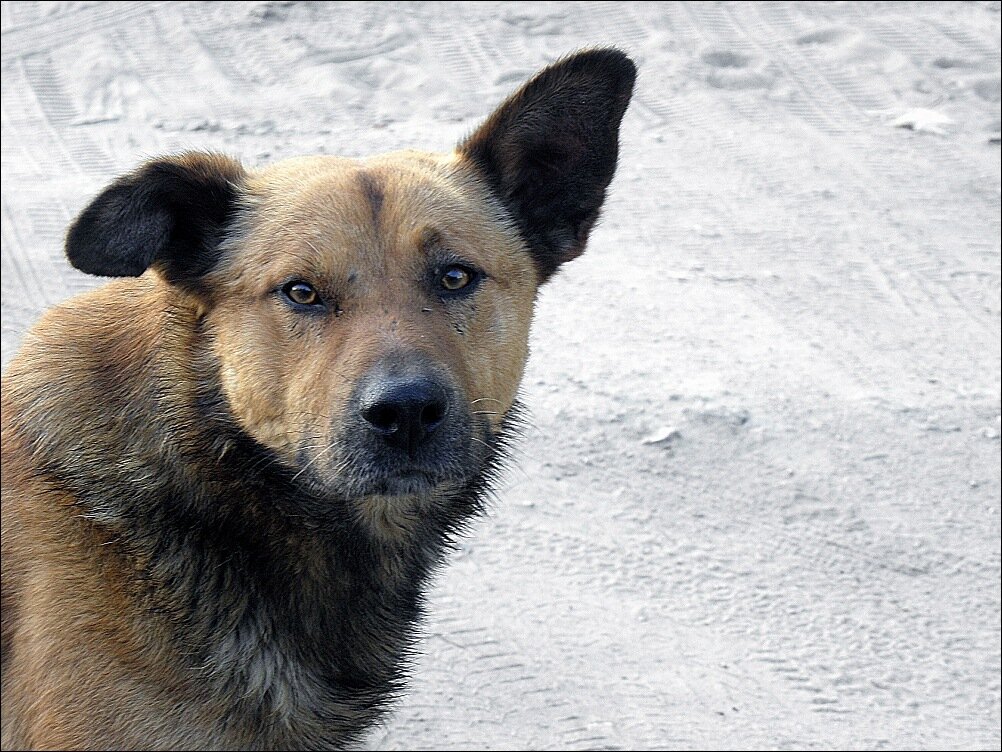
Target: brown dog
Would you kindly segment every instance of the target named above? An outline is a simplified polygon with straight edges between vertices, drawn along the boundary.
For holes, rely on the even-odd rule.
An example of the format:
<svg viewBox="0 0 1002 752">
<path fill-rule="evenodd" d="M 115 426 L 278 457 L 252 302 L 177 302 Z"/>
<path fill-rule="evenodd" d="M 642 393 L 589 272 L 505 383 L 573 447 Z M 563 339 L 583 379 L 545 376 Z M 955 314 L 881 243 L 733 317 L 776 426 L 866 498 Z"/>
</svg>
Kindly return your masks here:
<svg viewBox="0 0 1002 752">
<path fill-rule="evenodd" d="M 125 277 L 50 311 L 36 327 L 2 381 L 2 739 L 4 748 L 332 748 L 356 740 L 400 689 L 426 582 L 451 537 L 479 510 L 513 425 L 537 286 L 582 251 L 616 167 L 619 125 L 634 85 L 635 66 L 618 50 L 594 50 L 568 57 L 536 75 L 451 154 L 398 153 L 361 161 L 326 157 L 293 159 L 254 173 L 222 155 L 192 154 L 155 160 L 113 183 L 86 208 L 68 231 L 66 250 L 72 265 L 91 274 Z"/>
</svg>

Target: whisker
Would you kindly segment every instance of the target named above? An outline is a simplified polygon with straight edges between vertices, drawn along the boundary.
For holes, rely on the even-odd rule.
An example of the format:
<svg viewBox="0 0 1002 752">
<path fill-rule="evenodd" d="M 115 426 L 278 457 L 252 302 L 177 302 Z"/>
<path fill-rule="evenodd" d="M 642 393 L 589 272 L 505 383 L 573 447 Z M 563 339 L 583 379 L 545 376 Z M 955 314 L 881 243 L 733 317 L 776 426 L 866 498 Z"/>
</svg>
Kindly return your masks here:
<svg viewBox="0 0 1002 752">
<path fill-rule="evenodd" d="M 321 418 L 327 420 L 334 420 L 333 416 L 325 415 L 327 414 L 313 412 L 309 411 L 301 411 L 297 412 L 291 412 L 287 414 L 290 417 L 300 417 L 305 416 Z"/>
<path fill-rule="evenodd" d="M 497 453 L 497 448 L 480 439 L 476 437 L 470 436 L 471 440 L 479 443 L 484 446 L 492 452 Z"/>
<path fill-rule="evenodd" d="M 334 445 L 330 445 L 323 451 L 318 454 L 301 468 L 300 471 L 295 474 L 292 479 L 294 481 L 300 477 L 310 466 L 334 449 Z"/>
</svg>

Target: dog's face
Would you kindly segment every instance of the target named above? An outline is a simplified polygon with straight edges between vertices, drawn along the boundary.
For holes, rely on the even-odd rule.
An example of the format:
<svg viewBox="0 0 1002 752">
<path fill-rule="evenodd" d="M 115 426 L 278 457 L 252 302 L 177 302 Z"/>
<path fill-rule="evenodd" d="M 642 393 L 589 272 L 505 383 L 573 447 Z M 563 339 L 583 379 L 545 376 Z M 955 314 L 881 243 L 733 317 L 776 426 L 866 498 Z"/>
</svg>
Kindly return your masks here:
<svg viewBox="0 0 1002 752">
<path fill-rule="evenodd" d="M 462 486 L 483 462 L 514 399 L 522 373 L 538 273 L 519 236 L 473 170 L 459 158 L 400 153 L 362 162 L 324 156 L 282 162 L 246 179 L 239 229 L 230 234 L 221 258 L 205 279 L 213 300 L 204 318 L 221 365 L 221 383 L 232 411 L 245 430 L 313 484 L 343 497 L 421 495 Z"/>
<path fill-rule="evenodd" d="M 619 124 L 633 88 L 634 66 L 621 52 L 602 50 L 572 56 L 541 72 L 512 97 L 450 155 L 397 153 L 363 161 L 324 157 L 293 159 L 253 173 L 219 155 L 191 154 L 154 161 L 114 183 L 83 212 L 68 234 L 67 254 L 77 268 L 102 275 L 137 275 L 150 268 L 198 311 L 200 335 L 208 339 L 218 367 L 218 383 L 234 421 L 315 491 L 371 506 L 375 500 L 433 500 L 465 485 L 491 462 L 497 437 L 512 409 L 525 362 L 531 314 L 537 289 L 564 262 L 581 254 L 616 166 Z"/>
</svg>

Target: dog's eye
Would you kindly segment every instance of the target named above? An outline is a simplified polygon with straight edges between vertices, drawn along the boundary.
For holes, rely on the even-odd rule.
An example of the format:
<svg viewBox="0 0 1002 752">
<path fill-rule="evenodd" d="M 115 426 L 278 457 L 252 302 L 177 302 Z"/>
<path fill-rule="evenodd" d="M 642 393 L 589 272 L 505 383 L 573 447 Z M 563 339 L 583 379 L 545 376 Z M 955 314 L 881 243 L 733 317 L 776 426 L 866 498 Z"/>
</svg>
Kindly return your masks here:
<svg viewBox="0 0 1002 752">
<path fill-rule="evenodd" d="M 451 292 L 460 290 L 467 287 L 474 281 L 475 273 L 471 270 L 465 267 L 458 265 L 452 265 L 443 270 L 439 279 L 439 284 L 446 290 Z"/>
<path fill-rule="evenodd" d="M 313 287 L 307 283 L 302 281 L 293 281 L 286 284 L 282 289 L 283 294 L 291 301 L 296 304 L 302 306 L 314 306 L 323 305 L 319 295 Z"/>
</svg>

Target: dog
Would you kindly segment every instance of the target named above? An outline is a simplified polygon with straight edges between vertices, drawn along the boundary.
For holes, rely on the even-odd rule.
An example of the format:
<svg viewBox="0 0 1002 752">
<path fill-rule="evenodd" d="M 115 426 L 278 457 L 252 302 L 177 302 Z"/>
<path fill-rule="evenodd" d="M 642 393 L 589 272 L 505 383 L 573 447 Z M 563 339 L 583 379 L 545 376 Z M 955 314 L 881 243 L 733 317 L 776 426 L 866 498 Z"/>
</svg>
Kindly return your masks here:
<svg viewBox="0 0 1002 752">
<path fill-rule="evenodd" d="M 155 159 L 113 182 L 70 224 L 64 249 L 71 264 L 85 273 L 116 278 L 45 313 L 7 370 L 2 385 L 2 740 L 4 748 L 125 749 L 330 749 L 356 743 L 402 691 L 428 579 L 463 528 L 479 514 L 518 425 L 518 394 L 536 291 L 566 262 L 582 254 L 617 165 L 620 124 L 632 93 L 637 68 L 616 49 L 592 49 L 563 58 L 532 77 L 449 154 L 401 152 L 360 160 L 323 156 L 291 159 L 254 171 L 218 153 L 188 153 Z"/>
</svg>

